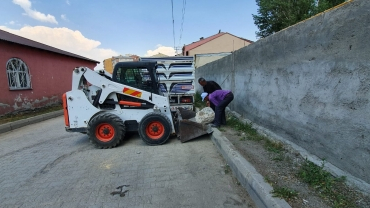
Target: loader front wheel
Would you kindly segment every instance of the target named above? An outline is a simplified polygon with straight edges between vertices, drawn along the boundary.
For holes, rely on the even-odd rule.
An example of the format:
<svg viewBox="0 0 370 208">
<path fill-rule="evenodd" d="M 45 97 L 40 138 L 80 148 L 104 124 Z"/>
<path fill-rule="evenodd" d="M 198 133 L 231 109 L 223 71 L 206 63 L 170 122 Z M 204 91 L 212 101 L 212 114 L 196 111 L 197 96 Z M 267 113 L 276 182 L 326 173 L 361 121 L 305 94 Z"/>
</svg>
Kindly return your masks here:
<svg viewBox="0 0 370 208">
<path fill-rule="evenodd" d="M 144 142 L 150 145 L 159 145 L 165 143 L 168 139 L 171 133 L 172 127 L 171 122 L 166 115 L 162 114 L 163 113 L 152 112 L 143 117 L 139 124 L 139 131 L 138 131 L 140 136 Z"/>
<path fill-rule="evenodd" d="M 112 148 L 118 145 L 122 140 L 125 134 L 125 127 L 122 119 L 117 116 L 113 114 L 107 113 L 100 113 L 93 117 L 90 121 L 87 128 L 87 133 L 89 137 L 91 142 L 99 148 Z"/>
</svg>

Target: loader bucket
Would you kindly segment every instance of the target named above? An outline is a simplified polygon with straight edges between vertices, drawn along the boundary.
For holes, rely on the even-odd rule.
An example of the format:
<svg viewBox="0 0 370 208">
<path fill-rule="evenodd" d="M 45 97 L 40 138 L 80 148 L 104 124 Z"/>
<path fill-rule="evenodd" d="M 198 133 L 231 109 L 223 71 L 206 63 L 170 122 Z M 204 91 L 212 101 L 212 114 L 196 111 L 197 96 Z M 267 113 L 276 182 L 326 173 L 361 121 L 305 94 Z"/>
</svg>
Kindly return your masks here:
<svg viewBox="0 0 370 208">
<path fill-rule="evenodd" d="M 192 118 L 189 118 L 189 115 L 192 115 L 192 111 L 187 110 L 183 109 L 178 109 L 177 112 L 177 125 L 176 132 L 177 136 L 180 140 L 183 143 L 196 138 L 203 135 L 212 133 L 213 131 L 211 127 L 209 125 L 205 124 L 198 123 L 194 121 L 195 113 L 194 113 Z M 183 119 L 182 115 L 183 115 L 188 119 Z"/>
</svg>

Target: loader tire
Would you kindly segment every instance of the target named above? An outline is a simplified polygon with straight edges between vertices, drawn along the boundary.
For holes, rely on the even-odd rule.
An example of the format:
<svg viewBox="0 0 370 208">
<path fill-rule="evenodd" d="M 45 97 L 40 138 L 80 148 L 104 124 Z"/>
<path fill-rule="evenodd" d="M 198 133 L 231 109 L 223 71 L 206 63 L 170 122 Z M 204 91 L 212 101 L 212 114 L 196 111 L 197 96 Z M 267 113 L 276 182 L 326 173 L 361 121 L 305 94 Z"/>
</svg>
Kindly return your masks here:
<svg viewBox="0 0 370 208">
<path fill-rule="evenodd" d="M 142 139 L 146 144 L 151 145 L 160 145 L 164 143 L 168 140 L 170 135 L 172 131 L 172 127 L 171 122 L 167 116 L 161 113 L 155 112 L 153 112 L 148 114 L 143 117 L 139 124 L 138 131 L 139 134 Z"/>
<path fill-rule="evenodd" d="M 90 121 L 87 127 L 87 134 L 91 142 L 97 147 L 103 149 L 116 147 L 121 142 L 124 137 L 125 133 L 125 126 L 121 118 L 113 114 L 107 113 L 100 113 L 93 117 Z"/>
</svg>

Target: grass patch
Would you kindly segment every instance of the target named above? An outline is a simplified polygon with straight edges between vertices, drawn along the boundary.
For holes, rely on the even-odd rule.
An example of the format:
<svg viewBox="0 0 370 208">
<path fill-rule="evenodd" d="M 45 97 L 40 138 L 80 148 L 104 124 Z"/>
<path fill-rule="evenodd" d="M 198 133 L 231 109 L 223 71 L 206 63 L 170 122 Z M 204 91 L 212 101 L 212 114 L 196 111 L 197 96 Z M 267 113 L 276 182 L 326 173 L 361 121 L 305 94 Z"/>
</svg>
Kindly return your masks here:
<svg viewBox="0 0 370 208">
<path fill-rule="evenodd" d="M 231 169 L 229 165 L 225 165 L 224 168 L 224 172 L 225 174 L 229 174 L 231 171 Z"/>
<path fill-rule="evenodd" d="M 331 188 L 331 186 L 333 182 L 333 178 L 332 178 L 330 173 L 324 170 L 324 163 L 323 161 L 322 166 L 318 166 L 312 162 L 307 159 L 306 159 L 302 166 L 300 168 L 298 175 L 302 180 L 308 184 L 317 188 L 322 188 L 327 189 Z"/>
<path fill-rule="evenodd" d="M 283 143 L 269 140 L 270 139 L 266 139 L 264 145 L 267 150 L 271 152 L 277 153 L 281 153 L 284 149 L 284 147 Z"/>
<path fill-rule="evenodd" d="M 238 131 L 238 135 L 241 131 L 242 132 L 246 135 L 239 140 L 241 141 L 245 141 L 246 139 L 255 141 L 259 142 L 260 141 L 264 143 L 264 148 L 269 151 L 275 153 L 280 154 L 285 150 L 284 145 L 283 143 L 277 141 L 273 141 L 264 136 L 259 134 L 256 129 L 253 128 L 251 124 L 241 122 L 236 118 L 232 116 L 232 117 L 228 118 L 228 125 Z M 280 161 L 280 157 L 278 159 L 278 157 L 275 159 Z M 281 158 L 282 161 L 284 159 L 282 158 Z"/>
<path fill-rule="evenodd" d="M 260 135 L 259 135 L 256 129 L 252 128 L 252 125 L 247 123 L 243 123 L 241 122 L 236 118 L 232 116 L 233 117 L 229 117 L 227 122 L 228 124 L 228 126 L 230 126 L 239 132 L 241 132 L 245 133 L 247 139 L 252 140 L 259 141 L 265 139 Z"/>
<path fill-rule="evenodd" d="M 198 92 L 197 91 L 194 97 L 194 106 L 200 108 L 198 109 L 202 109 L 206 107 L 207 107 L 206 104 L 206 102 L 203 102 L 201 96 L 202 95 Z"/>
<path fill-rule="evenodd" d="M 273 180 L 271 179 L 267 176 L 265 177 L 264 178 L 265 182 L 269 183 L 270 185 L 273 184 Z"/>
<path fill-rule="evenodd" d="M 333 206 L 337 208 L 346 207 L 357 207 L 354 199 L 347 197 L 345 191 L 342 190 L 345 185 L 346 178 L 344 177 L 335 178 L 328 172 L 324 170 L 324 162 L 319 166 L 310 161 L 306 159 L 300 168 L 298 172 L 298 177 L 312 187 L 319 190 L 323 198 L 327 199 L 332 202 Z"/>
<path fill-rule="evenodd" d="M 298 196 L 298 192 L 295 190 L 285 187 L 278 187 L 274 182 L 274 181 L 267 176 L 263 178 L 265 179 L 264 180 L 272 186 L 273 186 L 273 190 L 271 192 L 273 196 L 273 197 L 277 197 L 282 198 L 286 200 L 292 199 L 297 196 Z"/>
<path fill-rule="evenodd" d="M 318 193 L 320 197 L 330 204 L 334 208 L 347 208 L 357 207 L 356 202 L 362 200 L 362 196 L 355 194 L 348 194 L 352 190 L 345 184 L 346 178 L 344 177 L 335 178 L 328 172 L 324 170 L 324 161 L 320 167 L 306 159 L 296 171 L 297 177 L 315 190 L 315 193 Z M 264 136 L 259 134 L 256 129 L 252 128 L 251 124 L 241 122 L 235 117 L 233 116 L 228 118 L 228 126 L 240 132 L 242 136 L 239 140 L 241 141 L 250 140 L 256 141 L 263 145 L 266 150 L 272 153 L 271 159 L 279 165 L 285 166 L 288 165 L 293 165 L 293 161 L 291 157 L 286 157 L 284 144 L 281 142 L 271 140 Z M 272 185 L 274 189 L 271 193 L 275 196 L 287 199 L 292 199 L 298 195 L 297 191 L 284 187 L 275 187 L 272 179 L 265 176 L 265 181 Z"/>
<path fill-rule="evenodd" d="M 298 192 L 292 189 L 285 187 L 275 187 L 271 193 L 273 194 L 273 197 L 279 197 L 284 199 L 287 200 L 291 199 L 297 196 L 298 196 Z"/>
<path fill-rule="evenodd" d="M 280 153 L 278 154 L 274 157 L 273 158 L 272 160 L 277 161 L 284 161 L 284 158 L 285 160 L 284 154 Z"/>
<path fill-rule="evenodd" d="M 19 120 L 28 118 L 44 114 L 56 111 L 61 110 L 63 109 L 61 104 L 57 104 L 59 105 L 54 105 L 46 107 L 38 108 L 31 110 L 23 111 L 15 113 L 6 114 L 6 115 L 0 117 L 0 124 L 4 124 L 9 122 L 13 122 Z"/>
<path fill-rule="evenodd" d="M 236 117 L 232 116 L 227 119 L 228 126 L 230 126 L 239 132 L 240 132 L 245 134 L 243 141 L 247 139 L 249 140 L 258 141 L 265 141 L 265 148 L 271 151 L 275 152 L 279 152 L 284 149 L 283 144 L 279 142 L 275 142 L 271 141 L 266 137 L 261 135 L 257 132 L 257 130 L 252 127 L 252 124 L 244 123 L 240 121 L 236 118 Z"/>
</svg>

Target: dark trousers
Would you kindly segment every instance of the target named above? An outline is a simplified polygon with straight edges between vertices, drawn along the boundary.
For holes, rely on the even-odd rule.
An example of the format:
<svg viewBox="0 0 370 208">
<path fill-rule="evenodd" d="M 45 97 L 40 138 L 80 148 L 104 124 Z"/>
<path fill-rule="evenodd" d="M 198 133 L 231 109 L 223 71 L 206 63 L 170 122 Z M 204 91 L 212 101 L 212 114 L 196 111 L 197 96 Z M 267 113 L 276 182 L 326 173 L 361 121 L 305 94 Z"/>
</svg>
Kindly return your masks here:
<svg viewBox="0 0 370 208">
<path fill-rule="evenodd" d="M 225 97 L 219 104 L 219 105 L 215 107 L 215 117 L 214 124 L 217 125 L 226 124 L 226 118 L 225 109 L 230 102 L 234 99 L 234 96 L 232 92 L 229 92 Z"/>
<path fill-rule="evenodd" d="M 212 102 L 208 102 L 210 103 L 210 106 L 215 113 L 215 107 L 216 107 Z"/>
<path fill-rule="evenodd" d="M 226 125 L 226 117 L 225 108 L 222 113 L 221 120 L 222 118 L 222 120 L 221 124 L 224 125 Z M 210 106 L 215 113 L 216 111 L 216 106 L 211 102 L 210 101 Z M 215 119 L 211 122 L 214 123 L 215 123 Z"/>
</svg>

